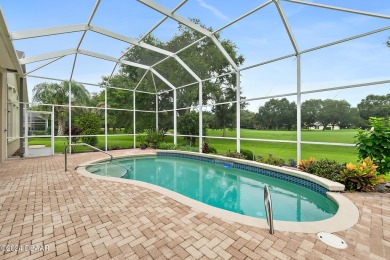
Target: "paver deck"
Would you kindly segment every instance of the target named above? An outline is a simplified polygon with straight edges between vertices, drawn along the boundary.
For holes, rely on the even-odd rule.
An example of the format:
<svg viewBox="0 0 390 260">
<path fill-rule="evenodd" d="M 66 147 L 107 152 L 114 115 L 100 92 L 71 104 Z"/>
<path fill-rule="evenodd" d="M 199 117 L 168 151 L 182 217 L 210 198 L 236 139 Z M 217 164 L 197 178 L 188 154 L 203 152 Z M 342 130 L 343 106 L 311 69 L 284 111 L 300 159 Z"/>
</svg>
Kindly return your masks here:
<svg viewBox="0 0 390 260">
<path fill-rule="evenodd" d="M 125 183 L 112 182 L 92 179 L 81 176 L 74 170 L 64 172 L 64 156 L 58 156 L 23 159 L 12 159 L 0 164 L 0 259 L 191 259 L 390 259 L 390 194 L 368 193 L 348 193 L 344 194 L 358 207 L 360 214 L 359 222 L 351 229 L 335 233 L 348 243 L 349 247 L 345 250 L 339 250 L 327 246 L 317 239 L 315 234 L 280 232 L 270 235 L 267 230 L 243 225 L 225 220 L 221 218 L 197 211 L 172 199 L 150 190 Z M 104 157 L 101 153 L 85 153 L 69 155 L 69 169 L 73 169 L 77 164 Z M 140 150 L 123 150 L 111 152 L 115 155 L 140 153 Z M 26 250 L 27 246 L 47 246 L 45 251 Z M 19 251 L 6 251 L 5 245 L 20 245 Z"/>
</svg>

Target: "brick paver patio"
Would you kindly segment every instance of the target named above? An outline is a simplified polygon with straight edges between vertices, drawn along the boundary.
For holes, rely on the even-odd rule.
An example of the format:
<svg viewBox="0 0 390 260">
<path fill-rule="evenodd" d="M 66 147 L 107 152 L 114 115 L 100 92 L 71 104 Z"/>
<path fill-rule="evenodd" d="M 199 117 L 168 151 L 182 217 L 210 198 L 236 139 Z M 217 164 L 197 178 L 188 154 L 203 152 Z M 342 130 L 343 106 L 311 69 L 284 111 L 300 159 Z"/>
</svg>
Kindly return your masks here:
<svg viewBox="0 0 390 260">
<path fill-rule="evenodd" d="M 352 229 L 336 233 L 350 245 L 346 250 L 339 250 L 327 246 L 317 239 L 315 234 L 292 233 L 275 231 L 275 235 L 270 235 L 266 230 L 226 221 L 220 218 L 196 211 L 156 192 L 125 183 L 110 182 L 92 179 L 81 176 L 73 170 L 64 172 L 64 156 L 59 156 L 24 159 L 12 159 L 0 164 L 0 255 L 0 259 L 187 259 L 390 259 L 390 195 L 375 193 L 349 193 L 345 194 L 360 210 L 360 220 Z M 82 162 L 104 157 L 99 153 L 86 153 L 69 156 L 69 168 L 72 169 Z M 26 250 L 26 245 L 47 246 L 48 251 Z M 20 251 L 6 251 L 3 245 L 21 245 Z M 115 155 L 135 153 L 136 149 L 111 152 Z"/>
</svg>

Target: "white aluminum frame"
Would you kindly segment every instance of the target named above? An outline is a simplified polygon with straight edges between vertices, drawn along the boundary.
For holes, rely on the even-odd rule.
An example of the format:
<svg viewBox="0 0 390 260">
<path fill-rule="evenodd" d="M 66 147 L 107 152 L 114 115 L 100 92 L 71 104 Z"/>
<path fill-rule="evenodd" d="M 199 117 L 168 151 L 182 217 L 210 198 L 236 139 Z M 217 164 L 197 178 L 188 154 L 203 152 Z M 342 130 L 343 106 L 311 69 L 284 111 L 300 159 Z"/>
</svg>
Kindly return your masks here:
<svg viewBox="0 0 390 260">
<path fill-rule="evenodd" d="M 29 158 L 29 147 L 28 142 L 29 138 L 34 138 L 37 136 L 29 136 L 29 131 L 28 133 L 29 127 L 28 128 L 29 122 L 29 114 L 43 114 L 50 115 L 51 125 L 50 123 L 51 129 L 51 134 L 49 135 L 40 135 L 40 137 L 50 137 L 51 143 L 51 155 L 55 155 L 54 126 L 54 105 L 51 105 L 52 107 L 51 111 L 40 111 L 28 110 L 24 108 L 21 109 L 23 109 L 24 119 L 24 137 L 18 137 L 24 139 L 25 147 L 25 156 Z"/>
<path fill-rule="evenodd" d="M 104 109 L 105 119 L 105 149 L 108 149 L 107 109 L 133 111 L 133 126 L 134 148 L 136 144 L 136 111 L 156 113 L 156 129 L 158 129 L 159 117 L 159 112 L 173 111 L 174 117 L 174 144 L 177 144 L 177 136 L 186 136 L 177 134 L 177 111 L 189 108 L 177 108 L 177 90 L 191 85 L 198 84 L 199 92 L 199 102 L 198 106 L 199 114 L 199 152 L 202 152 L 203 136 L 202 130 L 203 122 L 203 108 L 209 106 L 236 102 L 236 118 L 237 136 L 233 138 L 223 138 L 236 140 L 236 149 L 240 150 L 240 140 L 283 142 L 297 144 L 297 160 L 301 158 L 301 143 L 313 144 L 350 146 L 350 144 L 329 143 L 321 142 L 305 142 L 301 140 L 301 98 L 302 94 L 314 93 L 390 83 L 390 80 L 363 83 L 305 91 L 301 91 L 301 55 L 310 52 L 385 31 L 390 30 L 390 26 L 385 27 L 301 51 L 300 50 L 283 9 L 281 2 L 288 2 L 299 5 L 306 5 L 315 8 L 320 8 L 385 19 L 390 19 L 389 15 L 368 12 L 298 0 L 270 0 L 238 17 L 212 32 L 175 13 L 188 1 L 182 0 L 172 11 L 152 0 L 136 0 L 163 15 L 162 19 L 139 39 L 128 37 L 91 24 L 95 14 L 99 7 L 101 0 L 96 0 L 94 7 L 86 24 L 67 25 L 49 28 L 29 30 L 10 33 L 11 41 L 54 35 L 77 32 L 83 33 L 75 49 L 62 50 L 19 59 L 19 64 L 22 65 L 47 60 L 47 62 L 27 72 L 22 72 L 21 68 L 16 68 L 22 77 L 30 77 L 61 81 L 65 80 L 32 75 L 30 74 L 69 55 L 75 55 L 69 80 L 69 105 L 57 105 L 69 108 L 69 127 L 71 127 L 71 108 L 84 106 L 72 106 L 71 99 L 71 84 L 73 80 L 73 75 L 78 55 L 80 54 L 116 63 L 110 76 L 112 77 L 118 64 L 136 67 L 146 71 L 134 89 L 119 88 L 112 86 L 104 86 L 105 97 L 104 108 L 96 109 Z M 294 53 L 242 68 L 238 67 L 215 36 L 215 34 L 271 4 L 273 3 L 278 13 L 290 40 Z M 252 139 L 240 137 L 240 106 L 242 102 L 281 97 L 292 96 L 297 95 L 297 141 Z M 250 98 L 241 100 L 240 72 L 260 66 L 286 59 L 296 57 L 296 70 L 297 75 L 296 92 L 276 95 Z M 87 31 L 90 31 L 152 51 L 167 56 L 151 66 L 124 60 L 126 53 L 117 58 L 102 54 L 80 49 Z M 223 75 L 218 75 L 208 79 L 202 79 L 177 55 L 181 52 L 207 38 L 211 39 L 218 49 L 230 64 L 232 71 Z M 171 52 L 148 44 L 142 41 L 168 18 L 172 19 L 204 35 L 203 37 L 176 52 Z M 236 73 L 236 101 L 211 104 L 203 104 L 203 82 L 232 73 Z M 196 81 L 182 86 L 174 86 L 162 75 L 154 69 L 155 66 L 170 58 L 174 58 Z M 133 110 L 108 108 L 107 99 L 107 88 L 121 89 L 133 92 Z M 155 95 L 156 102 L 154 111 L 136 110 L 136 93 L 143 93 Z M 159 95 L 173 91 L 173 109 L 159 111 L 158 104 Z M 155 93 L 137 90 L 143 80 L 148 73 L 152 75 Z M 154 77 L 155 75 L 171 89 L 158 92 Z M 99 86 L 95 84 L 78 82 L 78 83 Z M 221 138 L 217 137 L 207 136 L 207 138 Z M 9 48 L 13 47 L 11 43 Z M 71 132 L 69 136 L 71 141 Z"/>
</svg>

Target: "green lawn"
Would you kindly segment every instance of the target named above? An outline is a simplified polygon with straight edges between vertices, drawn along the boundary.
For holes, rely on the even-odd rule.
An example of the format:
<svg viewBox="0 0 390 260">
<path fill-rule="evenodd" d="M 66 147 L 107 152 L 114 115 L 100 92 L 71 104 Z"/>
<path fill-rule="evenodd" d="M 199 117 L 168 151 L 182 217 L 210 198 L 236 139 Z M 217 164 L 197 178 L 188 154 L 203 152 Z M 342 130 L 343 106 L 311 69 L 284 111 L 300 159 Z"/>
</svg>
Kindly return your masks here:
<svg viewBox="0 0 390 260">
<path fill-rule="evenodd" d="M 356 147 L 351 147 L 302 144 L 302 159 L 313 157 L 317 159 L 322 159 L 326 158 L 335 160 L 341 163 L 346 162 L 355 162 L 358 160 Z M 247 141 L 241 140 L 241 149 L 245 149 L 254 151 L 255 155 L 267 156 L 271 154 L 275 157 L 284 158 L 287 162 L 289 158 L 296 159 L 296 144 L 292 143 L 261 142 L 253 141 Z M 302 132 L 302 140 L 306 141 L 321 142 L 354 143 L 354 137 L 357 133 L 357 130 L 313 131 L 306 130 Z M 253 138 L 279 140 L 296 140 L 296 131 L 269 131 L 241 129 L 241 138 Z M 219 154 L 226 154 L 227 150 L 236 151 L 236 140 L 224 140 L 220 139 L 206 138 L 205 140 L 211 146 L 217 149 Z M 109 149 L 126 148 L 131 148 L 133 145 L 133 136 L 108 136 L 108 145 Z M 66 138 L 55 138 L 55 153 L 63 153 L 66 143 Z M 38 144 L 43 144 L 50 147 L 50 138 L 30 138 L 29 145 Z M 213 136 L 222 136 L 222 130 L 208 130 L 206 135 Z M 98 147 L 104 149 L 105 145 L 104 137 L 98 137 Z M 235 137 L 237 131 L 227 131 L 227 136 L 231 137 Z M 178 145 L 185 145 L 185 141 L 183 137 L 178 137 Z M 166 142 L 173 143 L 173 136 L 166 136 Z M 78 151 L 88 150 L 90 148 L 76 147 Z"/>
<path fill-rule="evenodd" d="M 324 131 L 318 130 L 303 130 L 301 133 L 302 137 L 302 141 L 321 142 L 347 143 L 354 143 L 354 137 L 357 133 L 357 130 L 351 130 L 335 130 L 334 131 L 328 130 Z M 272 139 L 270 140 L 290 140 L 295 141 L 297 136 L 296 131 L 283 131 L 261 130 L 245 129 L 241 129 L 240 137 L 243 138 Z M 207 129 L 207 136 L 222 136 L 222 130 L 213 130 Z M 227 131 L 227 137 L 236 137 L 236 130 L 232 131 Z"/>
<path fill-rule="evenodd" d="M 355 162 L 358 160 L 356 147 L 329 146 L 325 145 L 314 145 L 302 144 L 301 152 L 302 152 L 301 158 L 306 159 L 313 157 L 316 159 L 325 159 L 325 158 L 337 161 L 341 163 L 348 162 Z M 246 141 L 241 141 L 241 149 L 245 149 L 254 151 L 255 155 L 261 155 L 265 157 L 270 154 L 274 157 L 283 158 L 287 162 L 289 158 L 296 160 L 297 155 L 296 144 L 292 143 L 281 143 Z M 236 148 L 236 140 L 231 140 L 211 139 L 208 140 L 209 145 L 217 149 L 218 153 L 225 154 L 229 150 L 234 151 Z"/>
<path fill-rule="evenodd" d="M 108 148 L 129 148 L 133 147 L 133 136 L 108 136 Z M 66 145 L 67 145 L 67 140 L 66 138 L 58 137 L 60 138 L 55 138 L 55 153 L 63 153 Z M 29 145 L 35 145 L 42 144 L 49 148 L 50 144 L 50 138 L 29 138 Z M 98 138 L 98 142 L 97 147 L 104 150 L 105 148 L 105 138 L 100 136 Z M 78 151 L 91 150 L 90 148 L 84 147 L 76 147 L 75 149 Z"/>
</svg>

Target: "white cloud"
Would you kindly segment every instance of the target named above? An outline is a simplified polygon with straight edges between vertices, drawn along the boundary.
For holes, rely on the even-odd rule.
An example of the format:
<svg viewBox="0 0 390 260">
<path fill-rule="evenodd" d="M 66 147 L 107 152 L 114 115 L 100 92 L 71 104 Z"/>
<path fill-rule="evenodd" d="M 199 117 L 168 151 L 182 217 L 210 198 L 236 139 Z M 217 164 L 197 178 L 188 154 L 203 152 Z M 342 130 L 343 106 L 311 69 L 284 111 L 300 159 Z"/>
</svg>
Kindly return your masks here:
<svg viewBox="0 0 390 260">
<path fill-rule="evenodd" d="M 204 8 L 209 10 L 217 17 L 223 20 L 228 20 L 230 19 L 219 10 L 213 6 L 210 5 L 206 3 L 202 0 L 197 0 L 197 1 L 201 7 L 205 7 Z"/>
</svg>

